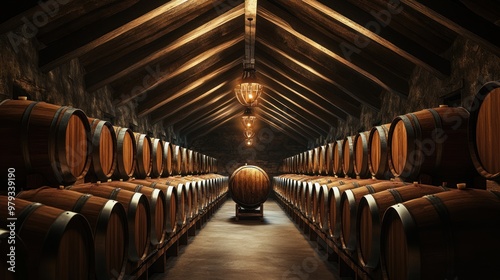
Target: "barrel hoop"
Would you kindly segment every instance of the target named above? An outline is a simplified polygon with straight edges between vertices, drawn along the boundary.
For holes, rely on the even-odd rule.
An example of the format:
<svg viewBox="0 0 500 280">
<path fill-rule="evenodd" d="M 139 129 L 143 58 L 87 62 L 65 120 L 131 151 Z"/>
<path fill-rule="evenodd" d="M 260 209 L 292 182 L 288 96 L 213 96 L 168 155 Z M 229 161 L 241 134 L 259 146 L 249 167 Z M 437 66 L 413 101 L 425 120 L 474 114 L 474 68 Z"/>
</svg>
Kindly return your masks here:
<svg viewBox="0 0 500 280">
<path fill-rule="evenodd" d="M 344 185 L 345 183 L 345 182 L 341 180 L 340 182 L 339 180 L 339 185 Z"/>
<path fill-rule="evenodd" d="M 434 207 L 440 219 L 443 230 L 445 236 L 446 244 L 444 244 L 446 249 L 446 256 L 448 264 L 446 269 L 447 273 L 447 278 L 454 279 L 455 274 L 454 267 L 454 257 L 455 255 L 453 246 L 450 242 L 455 239 L 453 239 L 453 235 L 452 228 L 450 223 L 451 217 L 450 219 L 450 214 L 447 208 L 440 198 L 434 195 L 428 195 L 424 196 Z"/>
<path fill-rule="evenodd" d="M 84 194 L 80 196 L 80 197 L 76 202 L 71 211 L 79 213 L 88 200 L 92 195 L 90 194 Z"/>
<path fill-rule="evenodd" d="M 157 182 L 152 182 L 150 186 L 148 187 L 155 188 L 156 188 Z"/>
<path fill-rule="evenodd" d="M 361 185 L 357 182 L 353 182 L 352 184 L 353 188 L 359 188 L 360 186 Z"/>
<path fill-rule="evenodd" d="M 435 169 L 439 170 L 441 167 L 442 158 L 443 150 L 443 142 L 441 141 L 436 141 L 434 134 L 432 137 L 433 139 L 433 143 L 437 144 L 436 145 L 436 154 Z M 433 116 L 435 123 L 435 132 L 439 132 L 439 131 L 443 132 L 443 127 L 441 118 L 438 112 L 434 109 L 428 109 L 428 110 Z"/>
<path fill-rule="evenodd" d="M 121 188 L 116 188 L 114 189 L 113 189 L 108 198 L 111 199 L 116 200 L 116 198 L 118 194 L 121 190 Z"/>
<path fill-rule="evenodd" d="M 368 190 L 370 194 L 372 194 L 376 192 L 373 186 L 371 185 L 367 185 L 365 186 L 367 190 Z"/>
<path fill-rule="evenodd" d="M 61 167 L 64 165 L 59 162 L 59 154 L 56 155 L 58 145 L 60 140 L 58 139 L 66 140 L 65 135 L 60 135 L 57 130 L 57 124 L 59 120 L 59 115 L 68 107 L 64 106 L 60 106 L 57 110 L 52 120 L 50 125 L 49 144 L 48 151 L 49 159 L 54 176 L 55 175 L 57 182 L 63 182 Z M 63 142 L 62 148 L 66 146 Z"/>
<path fill-rule="evenodd" d="M 28 142 L 29 137 L 28 133 L 29 131 L 28 122 L 30 118 L 31 112 L 34 106 L 40 102 L 32 102 L 34 103 L 30 103 L 23 114 L 21 122 L 21 128 L 23 129 L 21 135 L 20 139 L 22 150 L 23 158 L 25 161 L 25 165 L 28 173 L 32 172 L 32 167 L 31 163 L 29 150 L 28 146 L 29 146 L 27 142 Z"/>
<path fill-rule="evenodd" d="M 394 198 L 396 203 L 403 203 L 403 198 L 402 198 L 400 193 L 395 189 L 391 188 L 392 189 L 388 189 L 388 192 L 390 192 Z"/>
<path fill-rule="evenodd" d="M 134 190 L 136 192 L 140 192 L 141 188 L 142 190 L 143 185 L 137 185 Z"/>
<path fill-rule="evenodd" d="M 16 233 L 19 233 L 21 230 L 24 224 L 24 221 L 37 209 L 42 206 L 43 206 L 43 204 L 36 202 L 33 203 L 24 208 L 16 219 L 16 224 L 21 226 L 16 226 Z"/>
</svg>

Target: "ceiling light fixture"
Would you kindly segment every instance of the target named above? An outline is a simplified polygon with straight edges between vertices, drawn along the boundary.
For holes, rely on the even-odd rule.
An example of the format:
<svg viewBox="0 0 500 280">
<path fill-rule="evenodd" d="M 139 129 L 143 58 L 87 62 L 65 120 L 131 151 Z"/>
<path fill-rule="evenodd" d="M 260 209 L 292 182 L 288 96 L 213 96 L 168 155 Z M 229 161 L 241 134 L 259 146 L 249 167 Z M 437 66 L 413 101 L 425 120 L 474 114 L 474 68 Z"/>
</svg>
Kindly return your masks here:
<svg viewBox="0 0 500 280">
<path fill-rule="evenodd" d="M 244 61 L 244 69 L 243 74 L 241 79 L 234 89 L 236 96 L 237 100 L 244 106 L 251 107 L 257 105 L 257 100 L 262 93 L 263 88 L 257 79 L 254 64 L 255 60 L 253 55 L 252 22 L 253 18 L 249 17 L 248 19 L 250 27 L 250 33 L 249 54 Z"/>
<path fill-rule="evenodd" d="M 247 108 L 246 108 L 241 118 L 245 129 L 249 129 L 253 128 L 253 124 L 254 124 L 256 118 L 253 113 L 252 109 L 249 107 Z"/>
</svg>

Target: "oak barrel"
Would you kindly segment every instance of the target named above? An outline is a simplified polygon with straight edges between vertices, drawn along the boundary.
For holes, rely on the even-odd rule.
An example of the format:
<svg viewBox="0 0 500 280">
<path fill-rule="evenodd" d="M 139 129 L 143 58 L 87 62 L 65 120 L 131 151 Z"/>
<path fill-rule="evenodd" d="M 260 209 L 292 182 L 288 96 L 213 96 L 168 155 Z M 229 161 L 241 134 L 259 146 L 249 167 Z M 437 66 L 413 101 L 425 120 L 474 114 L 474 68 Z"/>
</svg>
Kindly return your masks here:
<svg viewBox="0 0 500 280">
<path fill-rule="evenodd" d="M 7 183 L 8 168 L 14 168 L 16 173 L 16 186 L 26 189 L 40 187 L 40 180 L 45 185 L 56 187 L 60 185 L 69 185 L 84 177 L 90 166 L 91 145 L 90 140 L 90 127 L 87 117 L 84 112 L 79 109 L 40 102 L 25 100 L 5 100 L 0 103 L 0 134 L 0 146 L 4 148 L 0 165 L 2 170 L 3 182 Z M 28 176 L 35 176 L 40 179 L 35 180 L 38 184 L 28 183 Z"/>
<path fill-rule="evenodd" d="M 54 188 L 43 187 L 38 189 L 22 191 L 18 194 L 16 198 L 42 203 L 42 204 L 82 214 L 86 218 L 89 223 L 93 233 L 95 257 L 95 269 L 96 279 L 111 279 L 115 277 L 124 275 L 127 257 L 129 237 L 125 210 L 121 204 L 116 201 L 74 191 Z"/>
<path fill-rule="evenodd" d="M 134 174 L 134 177 L 142 179 L 150 176 L 152 168 L 152 158 L 151 154 L 152 150 L 152 145 L 151 138 L 145 134 L 139 133 L 134 132 L 136 142 L 137 150 L 136 162 Z"/>
<path fill-rule="evenodd" d="M 378 126 L 374 126 L 370 131 L 368 142 L 368 165 L 371 175 L 376 178 L 381 179 L 389 179 L 394 177 L 390 170 L 389 165 L 389 160 L 388 135 L 390 127 L 390 123 Z"/>
<path fill-rule="evenodd" d="M 164 141 L 163 153 L 163 162 L 164 166 L 163 167 L 163 171 L 162 176 L 165 177 L 171 176 L 173 171 L 172 168 L 172 153 L 173 153 L 172 149 L 172 145 L 170 142 Z"/>
<path fill-rule="evenodd" d="M 157 138 L 151 138 L 151 143 L 152 147 L 151 154 L 151 163 L 152 161 L 151 168 L 150 177 L 155 178 L 159 177 L 163 174 L 164 168 L 164 162 L 163 164 L 164 156 L 164 145 L 162 140 Z"/>
<path fill-rule="evenodd" d="M 165 219 L 166 237 L 170 237 L 176 232 L 177 228 L 177 206 L 178 202 L 177 195 L 177 190 L 175 186 L 171 186 L 154 181 L 141 179 L 135 179 L 129 182 L 140 184 L 154 189 L 158 189 L 164 193 L 166 204 L 167 213 Z"/>
<path fill-rule="evenodd" d="M 94 182 L 99 181 L 106 181 L 111 178 L 114 172 L 116 164 L 116 150 L 117 143 L 116 134 L 114 128 L 110 122 L 93 118 L 88 118 L 91 130 L 91 165 L 89 171 L 86 176 L 86 181 L 90 181 Z"/>
<path fill-rule="evenodd" d="M 454 183 L 470 181 L 474 174 L 470 171 L 475 171 L 469 152 L 467 140 L 467 126 L 469 118 L 469 114 L 467 110 L 461 107 L 444 107 L 427 109 L 416 112 L 398 116 L 392 121 L 389 133 L 389 165 L 393 175 L 407 181 L 419 181 L 420 175 L 430 175 L 433 180 L 432 184 L 440 184 L 444 182 Z"/>
<path fill-rule="evenodd" d="M 344 171 L 343 170 L 343 144 L 344 140 L 338 140 L 334 142 L 333 153 L 333 174 L 340 177 L 345 175 Z"/>
<path fill-rule="evenodd" d="M 153 247 L 160 246 L 165 241 L 166 229 L 166 225 L 165 221 L 167 214 L 166 198 L 164 194 L 161 190 L 152 188 L 138 183 L 134 181 L 129 181 L 125 182 L 119 181 L 110 181 L 101 184 L 101 185 L 108 186 L 121 189 L 144 194 L 148 200 L 150 209 L 150 223 L 151 227 L 150 234 L 150 242 Z"/>
<path fill-rule="evenodd" d="M 329 236 L 336 240 L 340 239 L 340 223 L 341 219 L 340 212 L 340 202 L 343 192 L 349 189 L 359 188 L 359 187 L 379 182 L 379 180 L 373 179 L 356 179 L 346 178 L 329 184 L 328 203 L 328 232 Z"/>
<path fill-rule="evenodd" d="M 145 195 L 122 189 L 100 184 L 88 183 L 73 185 L 66 188 L 78 192 L 90 194 L 104 198 L 118 201 L 124 208 L 127 215 L 127 223 L 129 240 L 128 249 L 128 261 L 135 263 L 143 261 L 146 257 L 148 252 L 149 246 L 151 228 L 150 224 L 151 218 L 149 203 Z"/>
<path fill-rule="evenodd" d="M 357 249 L 359 262 L 365 268 L 374 270 L 379 268 L 380 252 L 380 233 L 382 217 L 385 212 L 390 206 L 426 195 L 445 191 L 450 189 L 439 186 L 417 184 L 413 184 L 386 190 L 372 194 L 368 194 L 364 196 L 359 200 L 356 219 L 356 227 L 355 232 L 358 244 Z M 352 229 L 350 234 L 353 234 Z"/>
<path fill-rule="evenodd" d="M 355 178 L 354 163 L 354 147 L 353 145 L 355 136 L 346 136 L 342 144 L 342 169 L 344 174 L 349 177 L 354 178 Z"/>
<path fill-rule="evenodd" d="M 356 250 L 357 243 L 356 232 L 356 225 L 357 209 L 359 201 L 363 196 L 406 185 L 409 183 L 395 180 L 390 180 L 386 181 L 383 181 L 363 186 L 358 188 L 345 190 L 345 191 L 341 196 L 339 209 L 340 213 L 340 238 L 343 249 L 353 254 Z"/>
<path fill-rule="evenodd" d="M 369 153 L 368 155 L 369 148 L 368 150 L 369 131 L 364 131 L 366 132 L 361 132 L 357 134 L 354 138 L 353 143 L 353 160 L 354 172 L 357 178 L 367 178 L 371 177 L 370 171 L 368 165 L 368 161 Z"/>
<path fill-rule="evenodd" d="M 137 150 L 135 136 L 132 130 L 128 128 L 116 127 L 114 127 L 115 131 L 117 144 L 116 145 L 116 161 L 114 173 L 112 178 L 119 179 L 128 180 L 134 173 L 136 162 Z"/>
<path fill-rule="evenodd" d="M 181 153 L 182 147 L 178 146 L 179 145 L 172 144 L 172 175 L 180 175 L 182 171 L 182 157 Z M 207 162 L 207 171 L 209 167 L 209 162 Z M 209 161 L 209 158 L 207 158 L 207 161 Z"/>
<path fill-rule="evenodd" d="M 484 84 L 475 96 L 470 111 L 470 116 L 468 130 L 468 136 L 469 148 L 474 166 L 479 173 L 486 179 L 491 180 L 500 181 L 500 109 L 500 82 L 494 81 Z"/>
<path fill-rule="evenodd" d="M 239 205 L 244 208 L 251 209 L 257 208 L 268 199 L 271 189 L 270 180 L 266 172 L 260 167 L 252 165 L 244 165 L 235 170 L 229 178 L 229 189 L 232 199 Z"/>
<path fill-rule="evenodd" d="M 92 234 L 88 221 L 80 214 L 18 198 L 12 201 L 15 205 L 13 209 L 9 210 L 8 197 L 0 195 L 0 228 L 6 228 L 10 230 L 9 225 L 15 224 L 15 231 L 29 249 L 27 259 L 27 267 L 28 279 L 62 279 L 66 280 L 81 279 L 94 279 L 94 250 Z M 7 218 L 16 218 L 15 222 L 8 221 Z"/>
<path fill-rule="evenodd" d="M 465 189 L 436 193 L 391 206 L 386 211 L 383 217 L 381 231 L 381 266 L 383 275 L 388 279 L 500 279 L 500 270 L 498 265 L 500 261 L 500 241 L 498 237 L 500 233 L 500 194 L 492 191 L 473 189 Z"/>
</svg>

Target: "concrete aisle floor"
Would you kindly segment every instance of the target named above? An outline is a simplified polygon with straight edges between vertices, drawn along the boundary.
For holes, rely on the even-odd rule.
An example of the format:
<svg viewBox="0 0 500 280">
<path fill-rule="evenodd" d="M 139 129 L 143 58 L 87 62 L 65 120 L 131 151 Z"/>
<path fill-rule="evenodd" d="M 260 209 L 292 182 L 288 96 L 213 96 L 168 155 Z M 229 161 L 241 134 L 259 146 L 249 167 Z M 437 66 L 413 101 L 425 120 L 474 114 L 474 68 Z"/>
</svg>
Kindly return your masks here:
<svg viewBox="0 0 500 280">
<path fill-rule="evenodd" d="M 190 237 L 187 246 L 181 246 L 179 256 L 167 259 L 167 272 L 149 275 L 149 279 L 157 280 L 172 279 L 201 279 L 205 280 L 228 279 L 246 280 L 271 279 L 292 279 L 296 280 L 315 279 L 338 279 L 338 267 L 336 263 L 326 261 L 326 252 L 318 250 L 316 242 L 310 242 L 307 238 L 289 218 L 274 200 L 270 198 L 264 205 L 264 222 L 257 217 L 245 217 L 236 222 L 235 217 L 235 203 L 229 198 L 224 204 L 194 237 Z"/>
</svg>

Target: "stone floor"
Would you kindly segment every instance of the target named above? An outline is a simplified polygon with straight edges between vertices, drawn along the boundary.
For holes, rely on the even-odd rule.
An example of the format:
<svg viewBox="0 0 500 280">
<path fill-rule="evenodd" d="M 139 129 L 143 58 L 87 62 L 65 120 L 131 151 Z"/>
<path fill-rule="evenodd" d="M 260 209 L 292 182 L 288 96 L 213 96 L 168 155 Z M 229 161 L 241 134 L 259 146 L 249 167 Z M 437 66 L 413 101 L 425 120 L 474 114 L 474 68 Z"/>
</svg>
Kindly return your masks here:
<svg viewBox="0 0 500 280">
<path fill-rule="evenodd" d="M 258 217 L 244 217 L 236 221 L 235 216 L 235 203 L 229 198 L 224 204 L 194 237 L 190 237 L 187 247 L 182 245 L 178 256 L 167 259 L 167 272 L 160 274 L 153 274 L 148 277 L 153 280 L 174 279 L 201 279 L 205 280 L 230 279 L 244 280 L 269 279 L 292 279 L 296 280 L 315 279 L 338 279 L 338 264 L 327 260 L 326 254 L 318 249 L 316 242 L 311 242 L 286 215 L 276 202 L 270 199 L 264 204 L 264 218 L 262 222 Z"/>
</svg>

